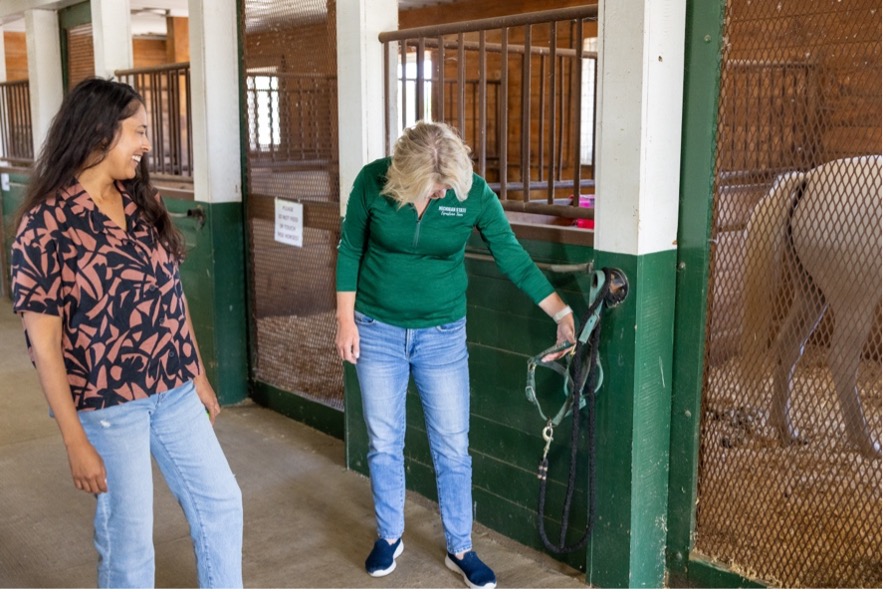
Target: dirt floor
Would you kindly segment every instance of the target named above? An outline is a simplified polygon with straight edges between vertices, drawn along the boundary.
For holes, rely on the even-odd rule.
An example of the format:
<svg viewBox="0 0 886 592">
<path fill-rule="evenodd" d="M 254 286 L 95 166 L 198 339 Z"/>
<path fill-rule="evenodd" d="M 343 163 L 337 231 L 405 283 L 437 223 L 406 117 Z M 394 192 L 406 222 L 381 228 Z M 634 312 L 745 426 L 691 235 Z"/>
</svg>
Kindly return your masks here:
<svg viewBox="0 0 886 592">
<path fill-rule="evenodd" d="M 335 321 L 334 310 L 305 316 L 284 315 L 263 317 L 257 320 L 257 343 L 256 378 L 285 391 L 302 394 L 311 399 L 337 409 L 343 409 L 343 377 L 342 364 L 334 350 Z"/>
<path fill-rule="evenodd" d="M 829 371 L 824 367 L 822 352 L 807 352 L 796 375 L 791 405 L 795 422 L 805 444 L 782 446 L 768 420 L 771 383 L 758 390 L 738 387 L 737 366 L 732 360 L 710 370 L 703 412 L 697 523 L 697 551 L 728 565 L 738 573 L 779 586 L 796 587 L 882 588 L 882 460 L 863 456 L 848 444 Z M 865 360 L 859 373 L 859 390 L 866 417 L 878 437 L 882 436 L 882 363 Z"/>
</svg>

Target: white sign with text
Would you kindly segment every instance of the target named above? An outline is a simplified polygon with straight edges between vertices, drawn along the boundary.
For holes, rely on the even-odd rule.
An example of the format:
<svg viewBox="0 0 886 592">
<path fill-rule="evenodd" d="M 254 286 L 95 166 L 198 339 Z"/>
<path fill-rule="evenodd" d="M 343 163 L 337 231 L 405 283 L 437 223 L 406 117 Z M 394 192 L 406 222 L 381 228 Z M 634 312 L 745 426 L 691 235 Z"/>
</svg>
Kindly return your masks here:
<svg viewBox="0 0 886 592">
<path fill-rule="evenodd" d="M 302 247 L 303 243 L 303 204 L 285 200 L 279 198 L 275 198 L 275 233 L 274 238 L 278 242 L 298 247 Z"/>
</svg>

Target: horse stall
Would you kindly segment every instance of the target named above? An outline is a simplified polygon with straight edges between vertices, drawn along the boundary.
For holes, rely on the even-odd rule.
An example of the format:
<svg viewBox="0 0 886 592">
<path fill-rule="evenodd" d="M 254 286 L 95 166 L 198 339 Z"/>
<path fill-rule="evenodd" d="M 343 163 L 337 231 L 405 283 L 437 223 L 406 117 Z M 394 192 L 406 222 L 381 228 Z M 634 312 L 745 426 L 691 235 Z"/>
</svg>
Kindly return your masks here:
<svg viewBox="0 0 886 592">
<path fill-rule="evenodd" d="M 243 45 L 246 138 L 248 263 L 251 327 L 251 365 L 255 380 L 253 398 L 303 420 L 306 413 L 323 415 L 333 433 L 340 421 L 323 409 L 344 410 L 343 366 L 334 351 L 335 307 L 334 273 L 340 221 L 339 201 L 338 118 L 335 3 L 319 0 L 273 5 L 257 0 L 244 1 Z M 457 127 L 473 148 L 477 169 L 500 194 L 513 221 L 560 226 L 592 225 L 592 157 L 577 153 L 594 142 L 577 138 L 578 70 L 593 71 L 594 53 L 580 45 L 592 30 L 576 31 L 568 10 L 534 26 L 530 21 L 514 28 L 508 44 L 500 41 L 505 21 L 497 22 L 488 36 L 464 24 L 462 33 L 444 35 L 436 30 L 398 42 L 384 41 L 393 80 L 387 88 L 400 87 L 400 100 L 388 96 L 387 130 L 389 140 L 419 118 L 443 120 Z M 283 243 L 275 235 L 278 211 L 296 204 L 303 209 L 303 243 L 299 246 Z M 513 130 L 531 126 L 531 146 L 520 144 Z M 536 112 L 519 107 L 531 90 Z M 585 109 L 593 109 L 593 96 L 585 99 Z M 550 40 L 552 26 L 558 42 Z"/>
<path fill-rule="evenodd" d="M 302 399 L 339 412 L 344 407 L 341 364 L 334 351 L 335 311 L 334 271 L 339 229 L 338 144 L 335 16 L 324 1 L 275 5 L 247 0 L 243 24 L 247 150 L 247 221 L 251 331 L 251 364 L 255 379 L 254 398 L 289 413 L 305 404 Z M 299 246 L 282 240 L 277 234 L 280 211 L 300 206 L 302 228 Z"/>
<path fill-rule="evenodd" d="M 702 407 L 695 551 L 752 580 L 786 587 L 881 587 L 882 291 L 882 159 L 881 3 L 871 0 L 750 3 L 730 0 L 726 2 L 708 293 L 708 332 Z"/>
</svg>

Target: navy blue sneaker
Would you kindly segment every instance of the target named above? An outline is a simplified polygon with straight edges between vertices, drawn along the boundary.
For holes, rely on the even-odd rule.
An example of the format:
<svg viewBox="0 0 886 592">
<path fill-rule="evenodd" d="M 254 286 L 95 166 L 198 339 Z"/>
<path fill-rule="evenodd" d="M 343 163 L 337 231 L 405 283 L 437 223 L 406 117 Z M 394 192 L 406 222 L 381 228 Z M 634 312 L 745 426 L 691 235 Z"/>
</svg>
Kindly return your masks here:
<svg viewBox="0 0 886 592">
<path fill-rule="evenodd" d="M 385 539 L 379 538 L 375 543 L 373 548 L 365 562 L 366 572 L 373 577 L 381 577 L 390 574 L 396 567 L 396 563 L 395 558 L 399 556 L 404 550 L 404 546 L 402 542 L 402 538 L 390 545 Z"/>
<path fill-rule="evenodd" d="M 461 560 L 451 553 L 447 553 L 445 560 L 445 565 L 451 570 L 462 575 L 465 582 L 470 588 L 486 588 L 490 589 L 495 588 L 497 583 L 494 572 L 472 551 L 467 551 Z"/>
</svg>

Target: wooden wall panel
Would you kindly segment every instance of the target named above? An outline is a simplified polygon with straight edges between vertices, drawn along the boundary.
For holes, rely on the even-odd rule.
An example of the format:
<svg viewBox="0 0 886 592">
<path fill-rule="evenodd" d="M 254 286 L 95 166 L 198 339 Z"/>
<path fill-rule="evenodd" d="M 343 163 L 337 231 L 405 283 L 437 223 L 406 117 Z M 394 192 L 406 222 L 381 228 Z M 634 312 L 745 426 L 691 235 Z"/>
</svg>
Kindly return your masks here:
<svg viewBox="0 0 886 592">
<path fill-rule="evenodd" d="M 877 0 L 843 0 L 837 4 L 832 0 L 795 0 L 790 2 L 767 3 L 731 2 L 729 53 L 731 60 L 767 61 L 808 65 L 810 78 L 805 84 L 805 94 L 813 112 L 804 132 L 805 150 L 811 153 L 816 164 L 848 155 L 882 152 L 882 43 L 881 2 Z"/>
<path fill-rule="evenodd" d="M 3 36 L 5 44 L 7 81 L 26 80 L 29 76 L 25 32 L 4 32 Z M 138 68 L 155 66 L 170 63 L 167 58 L 167 41 L 162 38 L 133 38 L 134 67 Z M 91 56 L 91 41 L 83 40 L 83 43 L 90 47 L 81 48 Z M 81 63 L 78 71 L 86 72 L 92 69 Z M 186 57 L 181 61 L 189 61 Z M 78 76 L 82 76 L 81 72 Z"/>
<path fill-rule="evenodd" d="M 21 32 L 4 32 L 3 39 L 5 46 L 6 80 L 11 81 L 24 80 L 28 79 L 28 67 L 26 41 L 25 33 Z"/>
<path fill-rule="evenodd" d="M 401 29 L 442 23 L 498 17 L 547 10 L 580 6 L 586 6 L 593 3 L 586 0 L 510 0 L 506 2 L 499 0 L 464 0 L 450 4 L 436 5 L 418 9 L 404 10 L 399 13 L 399 25 Z"/>
<path fill-rule="evenodd" d="M 164 65 L 170 63 L 167 59 L 167 43 L 165 39 L 152 37 L 153 38 L 133 38 L 133 68 L 144 68 Z"/>
</svg>

